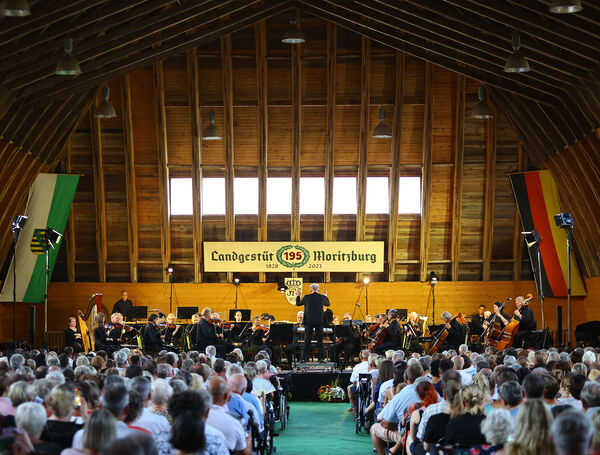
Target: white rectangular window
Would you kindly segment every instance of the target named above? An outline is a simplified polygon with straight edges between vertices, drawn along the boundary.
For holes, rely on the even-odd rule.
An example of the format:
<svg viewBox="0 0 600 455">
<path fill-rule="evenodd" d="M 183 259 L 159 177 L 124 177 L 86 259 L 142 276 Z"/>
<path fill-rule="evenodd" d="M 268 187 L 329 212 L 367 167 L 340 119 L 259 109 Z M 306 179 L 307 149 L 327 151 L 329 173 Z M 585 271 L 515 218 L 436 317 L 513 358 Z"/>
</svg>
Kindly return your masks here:
<svg viewBox="0 0 600 455">
<path fill-rule="evenodd" d="M 304 177 L 300 179 L 300 207 L 299 205 L 300 214 L 318 214 L 323 215 L 325 211 L 325 179 L 322 177 Z"/>
<path fill-rule="evenodd" d="M 365 209 L 367 214 L 389 214 L 389 192 L 388 177 L 367 177 L 366 194 L 366 205 Z"/>
<path fill-rule="evenodd" d="M 278 178 L 267 178 L 267 214 L 291 214 L 292 200 L 292 179 L 288 177 Z"/>
<path fill-rule="evenodd" d="M 356 214 L 357 210 L 356 177 L 334 177 L 333 187 L 332 214 Z"/>
<path fill-rule="evenodd" d="M 193 201 L 192 178 L 170 178 L 170 215 L 193 215 Z"/>
<path fill-rule="evenodd" d="M 203 178 L 202 193 L 202 215 L 225 215 L 226 209 L 225 182 L 225 178 Z"/>
<path fill-rule="evenodd" d="M 400 177 L 399 184 L 399 193 L 398 214 L 421 214 L 421 177 Z"/>
<path fill-rule="evenodd" d="M 243 214 L 258 215 L 258 197 L 259 185 L 258 178 L 234 178 L 234 215 Z"/>
</svg>

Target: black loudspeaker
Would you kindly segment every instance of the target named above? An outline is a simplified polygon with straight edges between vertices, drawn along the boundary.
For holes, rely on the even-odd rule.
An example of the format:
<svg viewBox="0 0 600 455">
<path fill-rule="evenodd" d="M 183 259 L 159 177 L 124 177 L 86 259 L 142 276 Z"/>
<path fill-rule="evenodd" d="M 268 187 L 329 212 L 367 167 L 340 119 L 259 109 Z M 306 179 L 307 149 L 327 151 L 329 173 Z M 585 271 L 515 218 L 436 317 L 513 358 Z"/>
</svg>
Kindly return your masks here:
<svg viewBox="0 0 600 455">
<path fill-rule="evenodd" d="M 553 345 L 553 341 L 552 336 L 547 329 L 539 330 L 533 332 L 526 342 L 526 348 L 532 348 L 537 350 L 542 349 L 547 349 Z"/>
<path fill-rule="evenodd" d="M 578 346 L 586 346 L 599 347 L 600 345 L 599 337 L 600 331 L 600 321 L 591 321 L 578 325 L 575 330 L 575 335 L 576 341 Z"/>
<path fill-rule="evenodd" d="M 562 306 L 558 304 L 557 309 L 557 342 L 558 346 L 563 346 L 563 342 L 562 321 Z"/>
<path fill-rule="evenodd" d="M 32 349 L 34 348 L 35 344 L 36 323 L 35 312 L 35 306 L 31 304 L 30 309 L 30 345 Z"/>
</svg>

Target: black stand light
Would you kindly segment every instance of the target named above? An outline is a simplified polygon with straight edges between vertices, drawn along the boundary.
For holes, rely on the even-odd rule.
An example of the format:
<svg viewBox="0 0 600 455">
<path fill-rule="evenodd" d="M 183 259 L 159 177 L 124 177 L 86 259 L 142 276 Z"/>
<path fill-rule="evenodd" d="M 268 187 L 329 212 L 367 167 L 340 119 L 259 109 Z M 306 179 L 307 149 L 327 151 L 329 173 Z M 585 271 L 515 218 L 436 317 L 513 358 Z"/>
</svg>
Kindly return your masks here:
<svg viewBox="0 0 600 455">
<path fill-rule="evenodd" d="M 565 230 L 566 236 L 567 258 L 567 272 L 568 270 L 567 279 L 567 339 L 566 346 L 571 347 L 571 327 L 572 323 L 571 312 L 571 261 L 572 241 L 572 237 L 574 222 L 572 215 L 569 213 L 564 212 L 555 215 L 554 217 L 556 225 L 560 228 Z"/>
<path fill-rule="evenodd" d="M 534 230 L 521 233 L 525 236 L 526 247 L 530 248 L 535 245 L 537 246 L 536 250 L 537 262 L 537 269 L 533 270 L 537 287 L 538 297 L 540 301 L 542 321 L 542 328 L 546 329 L 545 322 L 544 300 L 545 298 L 542 277 L 542 271 L 541 252 L 540 245 L 543 239 L 537 230 Z M 557 335 L 560 337 L 563 335 L 559 334 Z M 544 340 L 544 347 L 545 345 L 545 339 Z M 546 331 L 544 338 L 546 337 Z"/>
<path fill-rule="evenodd" d="M 44 306 L 44 347 L 48 347 L 48 331 L 47 327 L 48 317 L 48 291 L 50 278 L 49 259 L 49 255 L 50 249 L 55 249 L 55 245 L 59 243 L 62 238 L 62 234 L 51 228 L 47 228 L 44 233 L 43 237 L 44 241 L 43 247 L 45 256 L 45 283 Z"/>
<path fill-rule="evenodd" d="M 429 281 L 431 285 L 432 295 L 432 325 L 435 325 L 435 303 L 436 305 L 435 296 L 435 286 L 438 282 L 439 278 L 437 274 L 433 271 L 431 271 L 428 275 L 428 281 Z"/>
<path fill-rule="evenodd" d="M 235 298 L 234 307 L 237 311 L 238 301 L 238 290 L 240 283 L 240 278 L 237 276 L 236 275 L 233 279 L 233 283 L 235 287 Z"/>
<path fill-rule="evenodd" d="M 365 309 L 367 316 L 369 313 L 369 307 L 368 292 L 370 281 L 368 277 L 364 277 L 363 282 L 365 289 Z"/>
<path fill-rule="evenodd" d="M 23 215 L 16 215 L 11 224 L 11 229 L 13 233 L 13 352 L 17 348 L 16 325 L 16 307 L 17 309 L 16 300 L 16 261 L 17 257 L 16 252 L 17 244 L 19 235 L 26 223 L 28 217 Z"/>
<path fill-rule="evenodd" d="M 173 267 L 170 263 L 166 269 L 169 280 L 170 286 L 169 308 L 169 314 L 172 314 L 172 310 L 173 290 L 173 275 L 174 269 Z"/>
</svg>

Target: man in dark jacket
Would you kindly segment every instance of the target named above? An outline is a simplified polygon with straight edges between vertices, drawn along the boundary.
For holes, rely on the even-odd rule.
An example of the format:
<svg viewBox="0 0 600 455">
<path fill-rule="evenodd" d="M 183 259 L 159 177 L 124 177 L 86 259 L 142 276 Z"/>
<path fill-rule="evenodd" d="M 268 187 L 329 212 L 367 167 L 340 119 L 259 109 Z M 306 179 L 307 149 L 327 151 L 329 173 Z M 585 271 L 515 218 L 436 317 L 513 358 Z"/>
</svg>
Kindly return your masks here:
<svg viewBox="0 0 600 455">
<path fill-rule="evenodd" d="M 143 335 L 144 347 L 147 352 L 157 353 L 164 349 L 164 345 L 157 327 L 157 321 L 159 318 L 158 314 L 153 314 L 149 315 L 148 322 L 144 328 Z"/>
<path fill-rule="evenodd" d="M 460 344 L 464 343 L 463 330 L 463 326 L 448 312 L 443 312 L 441 317 L 445 324 L 444 330 L 447 330 L 448 332 L 444 345 L 439 348 L 437 352 L 441 352 L 447 350 L 457 350 Z"/>
<path fill-rule="evenodd" d="M 514 348 L 521 348 L 525 339 L 531 336 L 532 332 L 536 329 L 537 324 L 534 318 L 533 311 L 527 305 L 528 302 L 522 296 L 518 296 L 515 300 L 516 305 L 516 309 L 514 313 L 515 319 L 519 321 L 519 325 L 518 332 L 515 336 L 514 343 Z"/>
<path fill-rule="evenodd" d="M 305 329 L 304 340 L 304 345 L 302 353 L 303 362 L 307 362 L 311 347 L 312 335 L 314 330 L 317 341 L 317 345 L 319 349 L 319 361 L 323 362 L 324 353 L 323 344 L 323 330 L 325 323 L 324 312 L 323 307 L 331 305 L 326 295 L 318 294 L 319 286 L 316 282 L 310 285 L 311 294 L 307 295 L 300 300 L 301 290 L 298 290 L 296 301 L 297 306 L 304 305 L 304 325 Z"/>
<path fill-rule="evenodd" d="M 225 342 L 217 336 L 215 325 L 211 321 L 211 308 L 204 308 L 201 313 L 201 317 L 196 330 L 196 349 L 201 352 L 204 352 L 207 346 L 211 345 L 215 347 L 217 351 L 217 357 L 221 358 L 225 358 L 225 354 L 231 352 L 235 347 L 231 344 Z"/>
</svg>

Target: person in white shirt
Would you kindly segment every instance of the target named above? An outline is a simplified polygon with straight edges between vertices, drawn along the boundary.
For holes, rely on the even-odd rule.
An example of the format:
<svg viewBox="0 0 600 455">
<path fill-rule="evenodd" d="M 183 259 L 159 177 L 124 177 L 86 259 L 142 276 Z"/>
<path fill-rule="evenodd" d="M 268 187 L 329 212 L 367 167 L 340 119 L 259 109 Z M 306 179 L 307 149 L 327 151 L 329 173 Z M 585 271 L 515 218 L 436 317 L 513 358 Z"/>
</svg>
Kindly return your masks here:
<svg viewBox="0 0 600 455">
<path fill-rule="evenodd" d="M 350 379 L 350 384 L 347 389 L 348 397 L 350 402 L 350 406 L 348 409 L 349 412 L 354 412 L 355 407 L 356 403 L 356 391 L 357 382 L 359 378 L 359 374 L 364 374 L 369 372 L 369 357 L 372 353 L 366 349 L 360 352 L 360 356 L 361 362 L 354 366 Z"/>
<path fill-rule="evenodd" d="M 116 382 L 106 386 L 101 400 L 103 409 L 108 410 L 117 420 L 117 438 L 124 438 L 139 431 L 140 430 L 131 429 L 123 422 L 128 413 L 129 399 L 129 394 L 124 384 L 119 382 Z M 76 432 L 73 438 L 72 448 L 77 449 L 82 449 L 83 428 Z"/>
<path fill-rule="evenodd" d="M 244 455 L 251 455 L 252 451 L 250 435 L 245 432 L 240 421 L 231 416 L 228 412 L 226 405 L 230 398 L 230 388 L 222 378 L 214 377 L 207 382 L 207 390 L 212 396 L 213 400 L 213 404 L 210 409 L 206 423 L 211 426 L 222 432 L 225 437 L 225 441 L 228 449 L 233 452 L 238 452 Z"/>
</svg>

